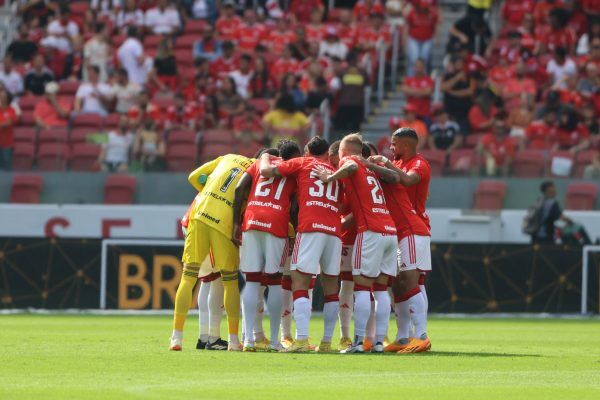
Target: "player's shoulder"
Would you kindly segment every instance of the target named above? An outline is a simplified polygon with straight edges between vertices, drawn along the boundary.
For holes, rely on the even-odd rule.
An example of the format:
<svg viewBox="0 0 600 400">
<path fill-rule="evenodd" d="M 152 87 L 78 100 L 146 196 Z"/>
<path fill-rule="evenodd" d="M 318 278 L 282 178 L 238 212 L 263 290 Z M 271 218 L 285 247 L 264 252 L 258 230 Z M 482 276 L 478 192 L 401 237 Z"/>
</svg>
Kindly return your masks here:
<svg viewBox="0 0 600 400">
<path fill-rule="evenodd" d="M 249 168 L 254 162 L 256 160 L 251 158 L 237 154 L 230 153 L 232 154 L 223 155 L 220 161 L 229 164 L 235 164 L 244 168 L 245 169 Z"/>
</svg>

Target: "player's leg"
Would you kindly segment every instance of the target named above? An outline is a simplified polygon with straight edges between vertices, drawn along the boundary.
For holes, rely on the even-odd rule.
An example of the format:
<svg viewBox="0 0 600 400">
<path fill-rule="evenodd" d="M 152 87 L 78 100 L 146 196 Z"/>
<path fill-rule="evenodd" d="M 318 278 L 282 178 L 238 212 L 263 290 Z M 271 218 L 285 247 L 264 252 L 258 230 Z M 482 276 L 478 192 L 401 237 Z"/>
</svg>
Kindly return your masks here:
<svg viewBox="0 0 600 400">
<path fill-rule="evenodd" d="M 268 345 L 267 350 L 277 351 L 284 350 L 278 339 L 282 308 L 282 296 L 281 279 L 289 251 L 289 242 L 287 238 L 281 238 L 268 234 L 266 240 L 267 244 L 265 262 L 265 273 L 263 276 L 263 282 L 268 288 L 268 295 L 266 301 L 269 312 L 271 341 Z"/>
<path fill-rule="evenodd" d="M 296 325 L 296 336 L 294 344 L 286 349 L 286 352 L 305 352 L 309 350 L 309 326 L 311 315 L 311 302 L 309 296 L 309 290 L 311 278 L 318 271 L 318 260 L 323 248 L 323 244 L 318 234 L 314 232 L 307 233 L 298 233 L 292 257 L 291 269 L 292 273 L 293 309 L 293 314 Z"/>
<path fill-rule="evenodd" d="M 201 277 L 200 280 L 200 288 L 198 292 L 198 296 L 197 303 L 198 301 L 199 319 L 199 335 L 198 342 L 196 348 L 199 349 L 204 349 L 208 341 L 209 335 L 209 313 L 208 300 L 211 282 L 206 280 L 207 277 Z"/>
<path fill-rule="evenodd" d="M 373 295 L 375 302 L 375 340 L 371 352 L 380 353 L 384 353 L 384 346 L 383 342 L 388 330 L 391 304 L 390 298 L 388 292 L 388 284 L 390 276 L 395 276 L 397 272 L 397 240 L 395 236 L 384 236 L 378 241 L 385 247 L 381 261 L 381 273 L 373 285 Z"/>
<path fill-rule="evenodd" d="M 258 300 L 255 314 L 254 315 L 253 334 L 255 345 L 257 349 L 266 350 L 268 349 L 269 341 L 265 336 L 263 324 L 264 319 L 265 303 L 265 292 L 267 286 L 265 280 L 265 274 L 263 273 L 261 277 L 261 284 L 260 288 L 258 292 Z"/>
<path fill-rule="evenodd" d="M 323 336 L 320 345 L 316 350 L 319 352 L 330 352 L 332 339 L 339 312 L 339 278 L 342 248 L 342 242 L 338 237 L 331 235 L 325 235 L 324 242 L 324 250 L 321 255 L 320 261 L 321 271 L 321 280 L 324 296 L 324 306 L 323 310 L 324 328 Z"/>
<path fill-rule="evenodd" d="M 371 303 L 371 310 L 369 318 L 367 322 L 365 333 L 365 338 L 363 342 L 365 352 L 366 351 L 370 351 L 375 343 L 376 321 L 375 299 L 374 297 L 373 290 L 372 288 L 370 297 Z"/>
<path fill-rule="evenodd" d="M 182 259 L 183 267 L 183 271 L 179 285 L 176 294 L 173 321 L 173 329 L 171 337 L 170 350 L 178 351 L 182 349 L 183 328 L 192 300 L 193 290 L 196 283 L 201 264 L 209 253 L 209 245 L 204 235 L 205 227 L 202 223 L 194 220 L 190 220 L 187 231 Z"/>
<path fill-rule="evenodd" d="M 352 343 L 350 330 L 350 326 L 352 317 L 352 313 L 354 305 L 354 296 L 353 292 L 354 288 L 354 284 L 352 276 L 352 267 L 351 263 L 353 246 L 343 246 L 342 251 L 340 274 L 339 308 L 339 317 L 341 338 L 340 339 L 340 347 L 341 349 L 349 347 Z"/>
<path fill-rule="evenodd" d="M 220 271 L 222 279 L 224 291 L 224 306 L 227 316 L 227 320 L 229 336 L 229 350 L 236 351 L 241 351 L 242 347 L 239 341 L 240 299 L 240 295 L 238 283 L 239 251 L 237 247 L 224 235 L 215 229 L 209 228 L 208 234 L 215 261 L 215 267 Z"/>
<path fill-rule="evenodd" d="M 288 271 L 288 275 L 283 274 L 281 283 L 282 293 L 282 301 L 281 324 L 281 341 L 284 347 L 289 347 L 293 343 L 293 339 L 291 331 L 291 327 L 293 308 L 293 296 L 292 287 L 291 272 Z"/>
<path fill-rule="evenodd" d="M 255 351 L 254 328 L 257 311 L 260 292 L 262 288 L 261 283 L 265 260 L 264 255 L 265 246 L 264 239 L 264 233 L 259 231 L 251 230 L 242 233 L 242 245 L 240 249 L 240 267 L 241 271 L 244 275 L 246 282 L 241 296 L 242 300 L 243 321 L 245 334 L 244 341 L 244 351 Z"/>
<path fill-rule="evenodd" d="M 209 315 L 209 340 L 206 349 L 209 350 L 227 350 L 228 345 L 227 341 L 221 339 L 221 323 L 223 315 L 223 306 L 224 290 L 221 276 L 219 272 L 214 272 L 210 275 L 212 280 L 208 299 Z"/>
</svg>

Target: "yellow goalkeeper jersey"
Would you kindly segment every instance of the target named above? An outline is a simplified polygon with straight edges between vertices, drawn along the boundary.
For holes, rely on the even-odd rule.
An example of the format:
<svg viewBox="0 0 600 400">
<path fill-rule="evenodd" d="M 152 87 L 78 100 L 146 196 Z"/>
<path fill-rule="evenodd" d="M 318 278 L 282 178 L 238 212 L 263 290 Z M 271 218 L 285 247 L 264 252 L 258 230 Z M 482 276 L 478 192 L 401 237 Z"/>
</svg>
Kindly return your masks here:
<svg viewBox="0 0 600 400">
<path fill-rule="evenodd" d="M 252 164 L 255 160 L 244 156 L 233 154 L 229 154 L 204 164 L 190 174 L 188 180 L 200 193 L 193 211 L 190 216 L 191 219 L 198 220 L 217 230 L 227 237 L 231 239 L 233 216 L 233 204 L 235 189 L 238 182 L 244 173 Z M 200 181 L 203 174 L 208 176 L 205 185 Z"/>
</svg>

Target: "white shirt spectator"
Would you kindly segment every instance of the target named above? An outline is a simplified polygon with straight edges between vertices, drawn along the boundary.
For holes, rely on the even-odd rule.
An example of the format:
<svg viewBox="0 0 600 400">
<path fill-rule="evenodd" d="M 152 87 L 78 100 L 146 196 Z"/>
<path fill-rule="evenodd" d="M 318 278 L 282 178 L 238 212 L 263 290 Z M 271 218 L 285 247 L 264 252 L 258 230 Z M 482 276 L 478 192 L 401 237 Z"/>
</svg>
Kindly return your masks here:
<svg viewBox="0 0 600 400">
<path fill-rule="evenodd" d="M 116 112 L 122 114 L 127 113 L 130 108 L 132 108 L 135 104 L 137 97 L 141 91 L 141 87 L 137 84 L 132 82 L 128 82 L 127 86 L 123 86 L 117 83 L 114 84 L 111 89 L 111 97 L 116 98 Z"/>
<path fill-rule="evenodd" d="M 126 29 L 130 26 L 140 27 L 144 25 L 144 13 L 140 10 L 136 9 L 136 10 L 129 12 L 130 11 L 120 10 L 116 17 L 116 26 L 122 31 Z"/>
<path fill-rule="evenodd" d="M 134 140 L 134 135 L 129 132 L 123 135 L 111 130 L 108 134 L 108 138 L 107 142 L 104 146 L 105 152 L 105 162 L 116 164 L 122 164 L 120 163 L 129 164 L 129 158 L 130 150 Z"/>
<path fill-rule="evenodd" d="M 319 51 L 319 56 L 321 57 L 326 56 L 331 57 L 335 56 L 341 59 L 345 59 L 348 52 L 347 46 L 343 42 L 339 41 L 334 42 L 322 41 L 320 42 Z"/>
<path fill-rule="evenodd" d="M 90 4 L 90 8 L 94 10 L 99 10 L 99 15 L 103 16 L 107 16 L 111 17 L 113 13 L 116 9 L 120 9 L 123 5 L 121 0 L 91 0 Z"/>
<path fill-rule="evenodd" d="M 76 93 L 76 99 L 82 99 L 82 106 L 80 111 L 83 113 L 93 113 L 105 115 L 108 113 L 100 100 L 100 96 L 106 97 L 110 97 L 112 92 L 110 86 L 104 83 L 98 83 L 95 87 L 92 83 L 86 82 L 80 85 Z"/>
<path fill-rule="evenodd" d="M 8 73 L 6 73 L 5 68 L 0 65 L 0 82 L 2 82 L 8 91 L 14 96 L 19 94 L 24 91 L 24 85 L 22 76 L 15 70 L 13 69 Z"/>
<path fill-rule="evenodd" d="M 128 79 L 132 82 L 142 86 L 146 83 L 148 76 L 152 68 L 152 60 L 148 58 L 144 58 L 144 51 L 141 42 L 134 38 L 128 38 L 121 46 L 118 50 L 117 55 L 120 63 L 128 73 Z"/>
<path fill-rule="evenodd" d="M 241 97 L 245 99 L 249 98 L 249 85 L 252 78 L 252 71 L 248 71 L 248 74 L 243 74 L 240 70 L 236 70 L 229 73 L 229 75 L 235 82 L 237 92 Z"/>
<path fill-rule="evenodd" d="M 70 39 L 71 39 L 79 35 L 79 26 L 73 21 L 69 21 L 64 26 L 58 18 L 47 25 L 47 36 L 41 42 L 42 46 L 53 47 L 65 52 L 71 52 L 71 46 Z"/>
<path fill-rule="evenodd" d="M 84 57 L 88 65 L 94 65 L 99 67 L 100 71 L 100 81 L 104 83 L 107 79 L 107 73 L 108 63 L 111 55 L 109 45 L 105 42 L 93 36 L 84 46 Z M 87 74 L 84 68 L 84 80 L 87 80 Z"/>
<path fill-rule="evenodd" d="M 206 19 L 210 17 L 209 12 L 208 2 L 205 0 L 195 0 L 192 6 L 192 10 L 193 18 L 198 19 Z"/>
<path fill-rule="evenodd" d="M 577 68 L 575 63 L 572 59 L 568 58 L 564 62 L 561 66 L 553 59 L 548 62 L 546 69 L 547 73 L 552 77 L 552 83 L 558 86 L 556 87 L 562 89 L 566 88 L 566 78 L 570 76 L 575 76 L 577 73 Z"/>
<path fill-rule="evenodd" d="M 163 10 L 161 10 L 157 7 L 147 10 L 145 16 L 145 26 L 149 28 L 155 34 L 170 34 L 176 31 L 181 24 L 178 11 L 172 7 L 167 7 Z"/>
</svg>

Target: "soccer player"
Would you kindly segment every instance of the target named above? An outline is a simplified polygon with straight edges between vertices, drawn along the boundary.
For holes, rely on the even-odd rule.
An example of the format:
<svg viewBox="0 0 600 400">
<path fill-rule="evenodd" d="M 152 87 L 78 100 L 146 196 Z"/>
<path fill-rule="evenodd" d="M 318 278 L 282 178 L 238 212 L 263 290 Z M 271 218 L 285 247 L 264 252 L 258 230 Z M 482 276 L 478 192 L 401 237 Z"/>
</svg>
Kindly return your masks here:
<svg viewBox="0 0 600 400">
<path fill-rule="evenodd" d="M 201 265 L 211 249 L 214 257 L 215 267 L 220 271 L 224 289 L 224 307 L 227 314 L 229 337 L 228 350 L 237 351 L 241 350 L 238 336 L 240 305 L 238 278 L 239 255 L 237 247 L 231 241 L 233 214 L 233 199 L 236 185 L 243 174 L 253 163 L 253 159 L 233 154 L 229 154 L 204 164 L 190 174 L 188 180 L 200 193 L 200 199 L 194 214 L 190 216 L 183 252 L 183 274 L 176 294 L 172 336 L 170 342 L 170 349 L 178 351 L 182 350 L 183 328 L 190 304 L 193 290 Z M 204 187 L 199 180 L 202 175 L 208 175 Z"/>
<path fill-rule="evenodd" d="M 397 160 L 393 162 L 382 156 L 371 157 L 371 161 L 375 163 L 382 163 L 388 171 L 383 171 L 375 165 L 374 169 L 381 174 L 387 174 L 387 181 L 401 184 L 406 187 L 406 191 L 413 210 L 409 213 L 417 217 L 418 221 L 412 218 L 409 224 L 410 231 L 402 237 L 399 246 L 401 254 L 401 265 L 398 279 L 394 283 L 395 307 L 399 330 L 396 342 L 390 345 L 390 350 L 397 350 L 402 353 L 419 352 L 427 351 L 432 347 L 426 332 L 428 303 L 424 283 L 425 275 L 431 271 L 430 234 L 429 218 L 425 210 L 425 203 L 428 195 L 430 178 L 430 168 L 428 162 L 417 152 L 418 136 L 412 128 L 401 128 L 394 132 L 391 141 L 391 148 Z M 411 320 L 415 328 L 415 337 L 411 338 L 409 334 Z"/>
<path fill-rule="evenodd" d="M 246 172 L 239 181 L 235 191 L 234 204 L 234 219 L 232 239 L 240 248 L 240 268 L 246 279 L 246 284 L 242 293 L 242 301 L 245 337 L 243 350 L 250 352 L 256 351 L 253 335 L 255 320 L 263 276 L 269 290 L 266 303 L 270 314 L 270 327 L 271 339 L 270 350 L 275 351 L 284 350 L 279 341 L 279 331 L 282 301 L 281 284 L 282 271 L 288 254 L 288 228 L 292 198 L 296 188 L 296 183 L 294 179 L 275 177 L 265 178 L 261 176 L 259 166 L 256 162 Z M 269 155 L 279 154 L 282 158 L 273 160 L 274 164 L 301 156 L 300 148 L 293 141 L 285 141 L 279 145 L 279 151 L 268 152 Z M 247 198 L 247 204 L 242 222 L 241 209 Z"/>
<path fill-rule="evenodd" d="M 331 351 L 331 341 L 339 309 L 338 280 L 342 244 L 340 239 L 341 225 L 339 214 L 339 202 L 340 188 L 337 182 L 326 184 L 321 181 L 313 170 L 318 167 L 332 174 L 334 170 L 328 160 L 328 142 L 316 136 L 306 146 L 305 156 L 275 164 L 271 156 L 267 154 L 261 156 L 260 174 L 266 178 L 282 177 L 297 180 L 297 195 L 299 210 L 297 234 L 291 264 L 294 305 L 293 313 L 296 324 L 296 340 L 290 347 L 286 348 L 285 352 L 309 352 L 309 325 L 311 314 L 311 303 L 309 297 L 309 291 L 312 275 L 317 275 L 321 266 L 321 279 L 325 300 L 323 313 L 324 319 L 324 333 L 319 349 L 320 353 Z"/>
<path fill-rule="evenodd" d="M 322 168 L 316 173 L 321 181 L 328 184 L 341 180 L 355 221 L 357 231 L 352 260 L 354 287 L 354 323 L 355 336 L 351 348 L 340 350 L 344 353 L 364 353 L 363 341 L 365 337 L 367 322 L 371 313 L 371 305 L 370 296 L 372 287 L 375 303 L 376 325 L 376 337 L 371 352 L 383 354 L 384 348 L 383 342 L 389 325 L 390 300 L 387 290 L 387 284 L 390 276 L 395 278 L 397 271 L 397 231 L 386 204 L 384 195 L 377 176 L 367 168 L 361 157 L 363 146 L 362 137 L 357 134 L 350 134 L 342 139 L 339 151 L 340 160 L 339 169 L 333 174 Z"/>
</svg>

